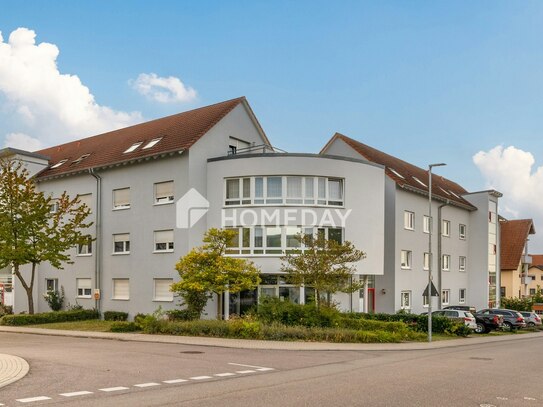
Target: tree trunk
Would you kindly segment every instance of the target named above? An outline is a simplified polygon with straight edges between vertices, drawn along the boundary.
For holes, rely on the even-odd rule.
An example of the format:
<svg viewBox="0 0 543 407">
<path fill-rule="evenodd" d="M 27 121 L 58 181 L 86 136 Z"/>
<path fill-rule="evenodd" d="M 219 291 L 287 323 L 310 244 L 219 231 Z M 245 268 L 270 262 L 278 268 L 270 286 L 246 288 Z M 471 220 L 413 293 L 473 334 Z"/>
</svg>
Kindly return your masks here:
<svg viewBox="0 0 543 407">
<path fill-rule="evenodd" d="M 33 291 L 32 287 L 27 287 L 29 288 L 25 288 L 27 294 L 28 302 L 28 313 L 30 314 L 34 314 L 33 292 Z"/>
<path fill-rule="evenodd" d="M 25 290 L 27 294 L 28 304 L 28 310 L 29 314 L 34 314 L 33 293 L 34 280 L 36 268 L 36 264 L 32 264 L 32 272 L 31 276 L 30 285 L 27 284 L 20 272 L 20 265 L 16 263 L 13 267 L 14 269 L 14 273 L 20 281 L 22 286 Z"/>
</svg>

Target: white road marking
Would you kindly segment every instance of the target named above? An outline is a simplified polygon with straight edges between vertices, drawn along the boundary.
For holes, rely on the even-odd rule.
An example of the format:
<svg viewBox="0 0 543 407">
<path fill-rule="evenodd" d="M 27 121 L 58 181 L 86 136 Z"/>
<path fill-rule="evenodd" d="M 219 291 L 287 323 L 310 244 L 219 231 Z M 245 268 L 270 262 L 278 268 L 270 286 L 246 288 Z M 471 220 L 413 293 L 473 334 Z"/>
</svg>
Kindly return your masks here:
<svg viewBox="0 0 543 407">
<path fill-rule="evenodd" d="M 524 397 L 524 400 L 528 400 L 533 401 L 538 400 L 536 398 L 526 397 Z"/>
<path fill-rule="evenodd" d="M 491 404 L 480 404 L 480 407 L 496 407 L 495 405 Z"/>
<path fill-rule="evenodd" d="M 129 390 L 129 388 L 127 387 L 113 387 L 109 388 L 105 388 L 99 389 L 100 391 L 107 392 L 111 392 L 125 390 Z"/>
<path fill-rule="evenodd" d="M 254 373 L 257 371 L 253 370 L 243 370 L 241 371 L 236 371 L 236 373 L 243 374 Z"/>
<path fill-rule="evenodd" d="M 220 377 L 224 377 L 235 376 L 235 373 L 226 372 L 228 373 L 224 373 L 214 374 L 214 376 Z"/>
<path fill-rule="evenodd" d="M 507 401 L 509 399 L 506 397 L 495 397 L 499 400 Z"/>
<path fill-rule="evenodd" d="M 256 369 L 258 371 L 266 371 L 275 370 L 275 369 L 267 367 L 258 366 L 242 364 L 234 363 L 227 363 L 231 365 L 238 366 L 247 367 Z"/>
<path fill-rule="evenodd" d="M 148 382 L 150 383 L 146 383 L 138 384 L 134 385 L 134 387 L 144 388 L 148 387 L 159 386 L 162 384 L 154 382 Z"/>
<path fill-rule="evenodd" d="M 193 380 L 203 380 L 213 378 L 210 376 L 197 376 L 195 377 L 191 377 L 188 379 Z"/>
<path fill-rule="evenodd" d="M 186 382 L 189 380 L 183 379 L 173 379 L 171 380 L 167 380 L 163 381 L 163 383 L 172 384 Z"/>
<path fill-rule="evenodd" d="M 40 396 L 36 397 L 20 399 L 15 400 L 22 403 L 28 403 L 32 402 L 49 400 L 52 398 L 44 396 L 43 396 Z"/>
<path fill-rule="evenodd" d="M 60 396 L 69 397 L 81 396 L 84 395 L 93 394 L 93 392 L 87 391 L 80 391 L 76 392 L 64 393 L 59 394 Z"/>
</svg>

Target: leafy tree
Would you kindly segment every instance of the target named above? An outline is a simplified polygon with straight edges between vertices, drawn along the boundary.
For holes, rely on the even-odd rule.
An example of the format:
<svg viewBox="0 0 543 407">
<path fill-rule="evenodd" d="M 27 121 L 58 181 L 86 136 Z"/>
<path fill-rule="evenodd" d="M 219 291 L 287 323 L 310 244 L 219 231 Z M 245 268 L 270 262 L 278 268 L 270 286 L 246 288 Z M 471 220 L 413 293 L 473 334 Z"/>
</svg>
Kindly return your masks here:
<svg viewBox="0 0 543 407">
<path fill-rule="evenodd" d="M 14 160 L 0 160 L 0 268 L 11 267 L 28 295 L 28 313 L 34 314 L 33 291 L 38 265 L 43 262 L 48 262 L 57 269 L 63 269 L 63 264 L 72 262 L 68 250 L 80 244 L 88 244 L 92 237 L 82 231 L 92 225 L 85 222 L 90 212 L 89 208 L 81 204 L 78 198 L 72 199 L 64 192 L 60 198 L 54 200 L 36 189 L 36 184 L 20 161 Z M 31 265 L 30 277 L 25 280 L 20 268 L 27 264 Z M 56 211 L 50 211 L 53 204 Z"/>
<path fill-rule="evenodd" d="M 354 263 L 364 259 L 366 254 L 355 248 L 351 242 L 347 241 L 341 244 L 333 240 L 326 239 L 322 233 L 315 236 L 309 235 L 298 235 L 297 239 L 305 249 L 288 252 L 282 259 L 282 271 L 287 273 L 286 280 L 297 286 L 304 285 L 315 289 L 315 304 L 319 309 L 322 294 L 326 294 L 325 302 L 329 307 L 331 300 L 331 295 L 337 292 L 351 293 L 361 288 L 363 284 L 352 279 L 355 268 Z"/>
<path fill-rule="evenodd" d="M 251 262 L 247 260 L 225 256 L 226 249 L 229 243 L 237 237 L 237 231 L 225 229 L 218 229 L 212 228 L 205 233 L 203 246 L 195 248 L 181 258 L 176 267 L 181 279 L 179 282 L 172 284 L 171 291 L 179 293 L 188 309 L 193 312 L 195 317 L 200 317 L 207 302 L 214 293 L 219 296 L 226 291 L 233 293 L 256 288 L 260 282 L 259 269 Z"/>
</svg>

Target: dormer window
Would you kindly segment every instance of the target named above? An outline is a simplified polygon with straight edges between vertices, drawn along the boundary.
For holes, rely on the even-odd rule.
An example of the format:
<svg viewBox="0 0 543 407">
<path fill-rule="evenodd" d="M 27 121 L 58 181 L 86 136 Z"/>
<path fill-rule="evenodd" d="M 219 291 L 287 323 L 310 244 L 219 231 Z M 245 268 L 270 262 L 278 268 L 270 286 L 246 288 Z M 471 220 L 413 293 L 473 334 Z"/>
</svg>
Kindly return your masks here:
<svg viewBox="0 0 543 407">
<path fill-rule="evenodd" d="M 162 137 L 158 138 L 156 138 L 148 142 L 142 149 L 147 149 L 151 148 L 156 145 L 156 144 L 162 140 Z"/>
<path fill-rule="evenodd" d="M 61 166 L 68 161 L 67 159 L 63 159 L 52 166 L 51 169 L 55 169 Z"/>
<path fill-rule="evenodd" d="M 445 194 L 450 196 L 451 194 L 447 191 L 440 187 L 439 188 L 440 190 L 445 193 Z"/>
<path fill-rule="evenodd" d="M 448 191 L 454 196 L 459 199 L 461 199 L 460 196 L 455 193 L 451 190 Z"/>
<path fill-rule="evenodd" d="M 405 177 L 403 176 L 398 172 L 392 168 L 390 167 L 387 168 L 395 175 L 403 179 L 405 179 Z"/>
<path fill-rule="evenodd" d="M 125 155 L 126 153 L 130 153 L 136 150 L 144 142 L 139 142 L 135 143 L 130 147 L 126 150 L 124 151 Z"/>
<path fill-rule="evenodd" d="M 78 164 L 90 156 L 90 154 L 85 154 L 81 156 L 77 159 L 72 162 L 71 165 L 76 165 Z"/>
<path fill-rule="evenodd" d="M 427 185 L 422 182 L 422 181 L 417 178 L 418 177 L 413 176 L 412 178 L 422 186 L 425 187 L 427 187 Z"/>
</svg>

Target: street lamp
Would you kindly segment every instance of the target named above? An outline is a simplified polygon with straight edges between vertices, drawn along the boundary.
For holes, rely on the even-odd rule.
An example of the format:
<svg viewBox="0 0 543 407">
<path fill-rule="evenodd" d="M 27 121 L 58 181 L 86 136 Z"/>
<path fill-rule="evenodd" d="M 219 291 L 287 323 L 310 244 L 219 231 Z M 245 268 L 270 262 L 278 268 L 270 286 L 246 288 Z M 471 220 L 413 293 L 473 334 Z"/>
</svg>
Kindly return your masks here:
<svg viewBox="0 0 543 407">
<path fill-rule="evenodd" d="M 432 289 L 431 291 L 432 285 L 432 237 L 431 239 L 433 226 L 432 213 L 432 167 L 445 166 L 445 163 L 435 163 L 428 166 L 428 171 L 429 177 L 428 181 L 429 199 L 429 229 L 428 240 L 429 250 L 428 285 L 426 293 L 428 302 L 428 342 L 432 342 Z"/>
</svg>

